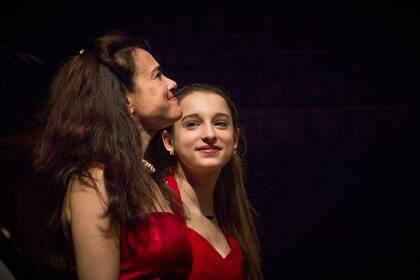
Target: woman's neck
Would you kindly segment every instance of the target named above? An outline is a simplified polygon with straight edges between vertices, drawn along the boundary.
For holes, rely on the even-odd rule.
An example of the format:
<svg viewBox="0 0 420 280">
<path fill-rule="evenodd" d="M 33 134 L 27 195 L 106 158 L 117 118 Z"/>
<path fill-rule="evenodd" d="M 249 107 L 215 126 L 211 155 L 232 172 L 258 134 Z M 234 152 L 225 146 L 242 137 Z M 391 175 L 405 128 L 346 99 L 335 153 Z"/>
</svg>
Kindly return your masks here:
<svg viewBox="0 0 420 280">
<path fill-rule="evenodd" d="M 139 123 L 138 127 L 140 138 L 142 146 L 142 150 L 143 154 L 142 156 L 144 156 L 144 152 L 146 151 L 151 140 L 155 133 L 155 131 L 151 131 L 145 130 L 143 126 L 140 124 Z"/>
</svg>

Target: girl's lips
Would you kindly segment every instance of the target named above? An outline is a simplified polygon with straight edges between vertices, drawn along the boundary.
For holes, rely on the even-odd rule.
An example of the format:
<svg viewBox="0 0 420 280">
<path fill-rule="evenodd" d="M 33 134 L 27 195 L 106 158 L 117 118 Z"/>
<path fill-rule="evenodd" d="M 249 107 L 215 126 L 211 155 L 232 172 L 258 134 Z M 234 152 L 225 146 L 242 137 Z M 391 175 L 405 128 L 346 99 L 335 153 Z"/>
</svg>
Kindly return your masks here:
<svg viewBox="0 0 420 280">
<path fill-rule="evenodd" d="M 213 154 L 218 152 L 219 150 L 220 152 L 220 149 L 212 148 L 206 148 L 202 149 L 198 149 L 198 151 L 206 154 Z"/>
<path fill-rule="evenodd" d="M 221 147 L 220 147 L 216 145 L 204 145 L 197 147 L 196 150 L 206 150 L 210 149 L 217 150 L 221 150 Z"/>
<path fill-rule="evenodd" d="M 221 150 L 221 147 L 215 146 L 201 146 L 196 149 L 197 151 L 202 152 L 207 154 L 211 154 L 216 153 Z"/>
</svg>

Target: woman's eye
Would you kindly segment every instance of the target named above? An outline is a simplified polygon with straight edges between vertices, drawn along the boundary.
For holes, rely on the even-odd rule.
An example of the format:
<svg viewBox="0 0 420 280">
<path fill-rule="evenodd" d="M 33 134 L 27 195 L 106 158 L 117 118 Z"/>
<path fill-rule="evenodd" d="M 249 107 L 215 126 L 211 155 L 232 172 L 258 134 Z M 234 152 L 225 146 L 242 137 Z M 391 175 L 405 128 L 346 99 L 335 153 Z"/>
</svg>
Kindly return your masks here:
<svg viewBox="0 0 420 280">
<path fill-rule="evenodd" d="M 161 79 L 163 75 L 163 73 L 161 72 L 159 72 L 156 74 L 156 78 Z"/>
</svg>

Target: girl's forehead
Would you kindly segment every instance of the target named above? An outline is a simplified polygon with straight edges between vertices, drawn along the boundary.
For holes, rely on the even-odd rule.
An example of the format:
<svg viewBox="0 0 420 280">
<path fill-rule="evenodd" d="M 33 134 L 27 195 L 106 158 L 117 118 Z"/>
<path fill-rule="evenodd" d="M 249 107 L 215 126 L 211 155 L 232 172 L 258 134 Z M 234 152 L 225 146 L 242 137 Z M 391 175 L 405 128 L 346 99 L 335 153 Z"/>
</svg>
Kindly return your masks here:
<svg viewBox="0 0 420 280">
<path fill-rule="evenodd" d="M 224 98 L 216 93 L 206 92 L 195 92 L 186 96 L 181 100 L 180 104 L 182 108 L 184 115 L 191 113 L 198 113 L 196 114 L 205 113 L 222 113 L 226 114 L 230 116 L 231 114 L 230 110 Z"/>
</svg>

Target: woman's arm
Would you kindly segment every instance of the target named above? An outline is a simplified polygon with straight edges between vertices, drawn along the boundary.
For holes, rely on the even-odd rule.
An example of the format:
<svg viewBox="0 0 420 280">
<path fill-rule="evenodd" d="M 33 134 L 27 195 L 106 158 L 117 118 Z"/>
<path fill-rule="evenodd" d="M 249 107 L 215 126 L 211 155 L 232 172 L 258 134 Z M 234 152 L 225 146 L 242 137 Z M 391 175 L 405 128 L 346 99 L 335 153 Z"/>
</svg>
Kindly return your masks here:
<svg viewBox="0 0 420 280">
<path fill-rule="evenodd" d="M 120 255 L 119 248 L 119 236 L 118 229 L 112 228 L 109 217 L 103 217 L 104 212 L 106 211 L 107 199 L 108 198 L 104 183 L 103 171 L 99 169 L 92 169 L 91 174 L 95 180 L 98 190 L 84 185 L 79 180 L 74 180 L 71 185 L 70 208 L 72 236 L 76 260 L 78 278 L 82 280 L 85 279 L 119 279 L 119 274 Z"/>
</svg>

